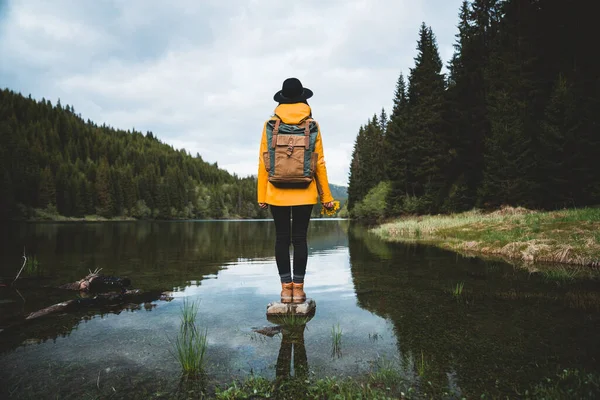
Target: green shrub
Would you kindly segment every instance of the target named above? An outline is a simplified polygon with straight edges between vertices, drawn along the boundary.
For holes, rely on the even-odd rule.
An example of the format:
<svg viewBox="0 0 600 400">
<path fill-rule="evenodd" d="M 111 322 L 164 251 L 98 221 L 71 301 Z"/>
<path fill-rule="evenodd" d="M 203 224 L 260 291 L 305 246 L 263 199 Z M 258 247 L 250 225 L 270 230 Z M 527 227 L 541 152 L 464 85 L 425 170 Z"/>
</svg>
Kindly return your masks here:
<svg viewBox="0 0 600 400">
<path fill-rule="evenodd" d="M 353 218 L 374 221 L 378 221 L 385 217 L 386 204 L 386 200 L 391 189 L 391 183 L 388 181 L 383 181 L 369 191 L 362 201 L 361 201 L 354 206 L 351 212 L 351 217 Z"/>
</svg>

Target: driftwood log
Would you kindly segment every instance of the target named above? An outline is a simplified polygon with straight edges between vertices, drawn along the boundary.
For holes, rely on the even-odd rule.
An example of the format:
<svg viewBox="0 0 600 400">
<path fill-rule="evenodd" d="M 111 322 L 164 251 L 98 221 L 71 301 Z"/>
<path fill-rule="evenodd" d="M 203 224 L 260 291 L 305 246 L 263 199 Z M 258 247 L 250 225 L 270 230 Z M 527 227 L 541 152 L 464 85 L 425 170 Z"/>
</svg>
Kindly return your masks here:
<svg viewBox="0 0 600 400">
<path fill-rule="evenodd" d="M 32 313 L 24 319 L 28 320 L 37 318 L 58 312 L 67 312 L 78 311 L 82 309 L 97 307 L 106 307 L 127 305 L 131 303 L 145 303 L 156 300 L 169 301 L 173 299 L 169 292 L 143 292 L 138 289 L 133 290 L 126 290 L 122 292 L 116 292 L 102 293 L 87 297 L 83 297 L 62 302 L 50 306 Z"/>
<path fill-rule="evenodd" d="M 171 299 L 170 292 L 162 291 L 145 292 L 138 289 L 127 289 L 131 284 L 130 279 L 113 276 L 108 276 L 100 274 L 101 269 L 97 269 L 80 280 L 59 286 L 60 289 L 72 290 L 80 292 L 78 298 L 61 302 L 31 313 L 24 318 L 28 320 L 34 319 L 58 312 L 69 312 L 78 311 L 83 309 L 109 307 L 121 307 L 125 308 L 128 304 L 135 303 L 146 303 L 157 300 L 170 301 Z"/>
</svg>

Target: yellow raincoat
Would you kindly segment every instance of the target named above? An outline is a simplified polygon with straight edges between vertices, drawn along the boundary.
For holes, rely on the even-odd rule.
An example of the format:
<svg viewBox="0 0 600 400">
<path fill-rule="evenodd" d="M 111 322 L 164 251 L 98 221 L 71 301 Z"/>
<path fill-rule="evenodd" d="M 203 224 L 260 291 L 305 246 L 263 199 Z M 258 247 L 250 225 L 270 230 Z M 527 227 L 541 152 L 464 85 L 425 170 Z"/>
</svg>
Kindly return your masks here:
<svg viewBox="0 0 600 400">
<path fill-rule="evenodd" d="M 258 203 L 265 203 L 277 206 L 287 206 L 316 204 L 318 201 L 318 190 L 314 179 L 307 188 L 278 188 L 272 185 L 268 180 L 268 173 L 265 167 L 262 154 L 268 151 L 266 131 L 266 121 L 263 129 L 259 155 L 258 182 L 257 193 L 258 191 Z M 322 191 L 321 203 L 327 203 L 334 200 L 329 187 L 320 129 L 316 137 L 315 148 L 315 152 L 319 156 L 317 164 L 316 176 Z M 281 104 L 276 107 L 275 114 L 281 119 L 283 123 L 294 124 L 298 123 L 311 114 L 311 109 L 306 103 L 295 103 L 293 104 Z"/>
</svg>

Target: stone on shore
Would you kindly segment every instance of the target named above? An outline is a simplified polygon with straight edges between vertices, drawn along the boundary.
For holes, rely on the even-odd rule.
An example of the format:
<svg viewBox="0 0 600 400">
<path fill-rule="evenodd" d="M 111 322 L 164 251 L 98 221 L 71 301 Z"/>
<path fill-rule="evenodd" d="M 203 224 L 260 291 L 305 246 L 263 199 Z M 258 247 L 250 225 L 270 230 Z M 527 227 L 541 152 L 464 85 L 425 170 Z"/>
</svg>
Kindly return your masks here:
<svg viewBox="0 0 600 400">
<path fill-rule="evenodd" d="M 267 305 L 267 316 L 286 315 L 292 314 L 300 316 L 307 316 L 315 313 L 316 306 L 316 302 L 312 299 L 308 298 L 302 303 L 292 303 L 272 302 Z"/>
</svg>

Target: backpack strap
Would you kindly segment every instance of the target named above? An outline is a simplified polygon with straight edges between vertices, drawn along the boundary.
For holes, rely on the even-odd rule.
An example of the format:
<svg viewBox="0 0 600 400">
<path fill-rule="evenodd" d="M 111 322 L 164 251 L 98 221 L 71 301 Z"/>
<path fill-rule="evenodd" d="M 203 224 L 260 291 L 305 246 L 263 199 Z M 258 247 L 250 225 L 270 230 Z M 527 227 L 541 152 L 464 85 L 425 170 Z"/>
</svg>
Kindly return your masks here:
<svg viewBox="0 0 600 400">
<path fill-rule="evenodd" d="M 275 125 L 273 131 L 271 146 L 274 150 L 276 148 L 277 138 L 278 133 L 281 120 L 280 119 L 276 119 L 275 121 Z"/>
<path fill-rule="evenodd" d="M 310 136 L 310 122 L 313 120 L 309 119 L 306 119 L 305 122 L 304 130 L 305 144 L 305 149 L 307 150 L 309 149 L 310 139 L 309 134 Z"/>
</svg>

